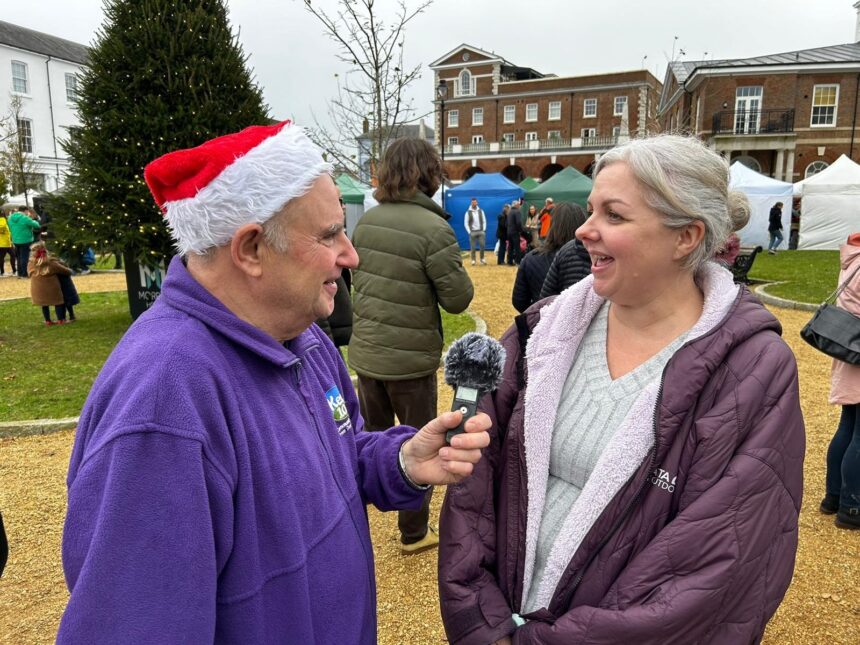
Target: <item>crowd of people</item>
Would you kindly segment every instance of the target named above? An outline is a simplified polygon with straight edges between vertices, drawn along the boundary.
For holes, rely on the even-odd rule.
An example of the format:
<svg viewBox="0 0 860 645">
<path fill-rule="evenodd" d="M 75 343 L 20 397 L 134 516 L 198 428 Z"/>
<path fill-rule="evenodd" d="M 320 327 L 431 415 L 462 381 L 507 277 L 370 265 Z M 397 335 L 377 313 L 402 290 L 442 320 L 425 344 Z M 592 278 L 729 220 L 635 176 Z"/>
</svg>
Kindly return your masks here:
<svg viewBox="0 0 860 645">
<path fill-rule="evenodd" d="M 463 312 L 475 293 L 447 213 L 431 199 L 443 179 L 436 149 L 421 139 L 400 139 L 387 148 L 379 169 L 376 201 L 348 236 L 330 165 L 300 127 L 286 122 L 247 129 L 152 161 L 144 175 L 178 247 L 155 304 L 132 325 L 102 368 L 82 411 L 68 474 L 68 510 L 61 553 L 70 596 L 56 642 L 117 642 L 137 633 L 155 642 L 376 642 L 375 583 L 366 505 L 399 512 L 400 549 L 406 556 L 438 546 L 440 607 L 448 641 L 461 645 L 568 642 L 757 642 L 789 586 L 797 547 L 805 438 L 794 355 L 780 337 L 780 324 L 725 267 L 733 236 L 750 218 L 746 197 L 729 189 L 727 161 L 695 139 L 672 135 L 636 139 L 611 150 L 596 163 L 587 207 L 547 199 L 542 208 L 509 203 L 497 217 L 497 264 L 518 265 L 511 301 L 519 313 L 501 339 L 504 349 L 502 385 L 479 401 L 477 415 L 465 421 L 459 410 L 438 415 L 436 375 L 444 343 L 440 311 Z M 828 457 L 827 491 L 820 507 L 845 528 L 859 527 L 857 379 L 844 372 L 832 398 L 844 412 Z M 474 198 L 464 216 L 472 265 L 484 264 L 488 216 Z M 32 276 L 64 274 L 42 245 L 35 244 Z M 335 339 L 336 299 L 345 292 L 351 314 L 348 334 Z M 433 485 L 448 485 L 439 528 L 428 522 Z M 348 346 L 348 362 L 357 375 L 357 391 L 333 341 Z M 845 253 L 843 271 L 853 270 L 858 245 Z M 446 432 L 463 422 L 467 431 L 446 442 Z"/>
</svg>

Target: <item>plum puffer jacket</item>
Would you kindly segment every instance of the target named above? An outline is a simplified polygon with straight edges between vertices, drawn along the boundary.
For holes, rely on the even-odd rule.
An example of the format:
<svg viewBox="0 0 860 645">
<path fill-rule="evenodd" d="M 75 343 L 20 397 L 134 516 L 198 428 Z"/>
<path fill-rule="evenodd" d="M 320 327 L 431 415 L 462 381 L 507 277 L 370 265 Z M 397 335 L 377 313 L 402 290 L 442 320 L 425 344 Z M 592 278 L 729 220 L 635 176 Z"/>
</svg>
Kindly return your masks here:
<svg viewBox="0 0 860 645">
<path fill-rule="evenodd" d="M 698 278 L 705 294 L 705 311 L 686 342 L 669 361 L 658 384 L 644 389 L 610 441 L 566 521 L 538 587 L 539 610 L 523 616 L 528 621 L 518 628 L 511 614 L 519 613 L 528 594 L 546 487 L 552 428 L 563 384 L 581 338 L 603 300 L 593 292 L 590 276 L 555 299 L 539 301 L 501 339 L 508 353 L 503 382 L 480 406 L 493 418 L 492 441 L 471 477 L 449 488 L 442 513 L 439 564 L 440 605 L 448 639 L 458 645 L 486 645 L 510 633 L 515 644 L 610 643 L 660 644 L 677 643 L 757 644 L 791 581 L 797 545 L 805 441 L 795 358 L 780 336 L 781 325 L 744 287 L 733 286 L 729 272 L 710 263 Z M 523 364 L 520 336 L 532 329 Z"/>
</svg>

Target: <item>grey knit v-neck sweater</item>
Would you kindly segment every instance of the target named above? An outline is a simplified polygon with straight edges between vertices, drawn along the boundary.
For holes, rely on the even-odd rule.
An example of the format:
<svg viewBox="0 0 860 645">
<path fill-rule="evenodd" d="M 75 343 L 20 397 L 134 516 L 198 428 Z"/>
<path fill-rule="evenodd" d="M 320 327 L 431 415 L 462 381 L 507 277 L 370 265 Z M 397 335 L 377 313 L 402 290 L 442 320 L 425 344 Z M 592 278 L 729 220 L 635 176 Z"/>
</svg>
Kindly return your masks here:
<svg viewBox="0 0 860 645">
<path fill-rule="evenodd" d="M 645 386 L 659 378 L 665 365 L 674 353 L 685 341 L 687 334 L 682 334 L 657 354 L 633 370 L 615 380 L 611 378 L 606 357 L 609 301 L 600 308 L 584 336 L 564 385 L 553 431 L 546 499 L 540 526 L 535 562 L 534 575 L 524 610 L 528 612 L 539 609 L 533 605 L 550 553 L 564 522 L 590 476 L 616 428 L 620 426 L 636 398 Z"/>
</svg>

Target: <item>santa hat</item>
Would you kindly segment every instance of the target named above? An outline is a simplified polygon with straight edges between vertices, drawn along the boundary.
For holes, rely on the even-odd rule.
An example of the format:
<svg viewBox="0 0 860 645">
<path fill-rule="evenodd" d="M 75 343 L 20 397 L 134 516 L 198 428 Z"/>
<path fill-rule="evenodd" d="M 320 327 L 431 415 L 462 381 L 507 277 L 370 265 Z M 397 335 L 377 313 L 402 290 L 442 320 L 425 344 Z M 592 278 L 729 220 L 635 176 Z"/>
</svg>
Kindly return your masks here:
<svg viewBox="0 0 860 645">
<path fill-rule="evenodd" d="M 218 137 L 194 148 L 175 151 L 164 155 L 146 166 L 144 176 L 156 202 L 165 214 L 179 253 L 201 253 L 210 248 L 225 245 L 241 226 L 250 223 L 264 223 L 293 199 L 304 195 L 318 177 L 331 172 L 332 166 L 324 160 L 320 149 L 307 137 L 302 128 L 288 121 L 270 126 L 252 126 L 238 133 Z"/>
</svg>

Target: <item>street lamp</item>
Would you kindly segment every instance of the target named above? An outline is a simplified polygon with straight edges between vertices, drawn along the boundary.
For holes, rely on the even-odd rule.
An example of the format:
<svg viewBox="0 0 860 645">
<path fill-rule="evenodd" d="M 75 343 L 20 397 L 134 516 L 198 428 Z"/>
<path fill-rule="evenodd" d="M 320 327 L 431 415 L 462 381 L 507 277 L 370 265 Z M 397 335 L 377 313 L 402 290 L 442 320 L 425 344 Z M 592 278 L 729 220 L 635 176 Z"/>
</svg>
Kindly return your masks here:
<svg viewBox="0 0 860 645">
<path fill-rule="evenodd" d="M 440 104 L 440 143 L 442 174 L 442 209 L 445 210 L 445 195 L 446 189 L 444 181 L 445 171 L 444 172 L 445 129 L 445 115 L 444 110 L 445 100 L 448 94 L 448 87 L 445 79 L 440 79 L 436 89 L 436 94 Z"/>
</svg>

